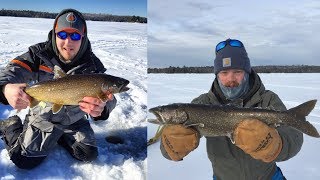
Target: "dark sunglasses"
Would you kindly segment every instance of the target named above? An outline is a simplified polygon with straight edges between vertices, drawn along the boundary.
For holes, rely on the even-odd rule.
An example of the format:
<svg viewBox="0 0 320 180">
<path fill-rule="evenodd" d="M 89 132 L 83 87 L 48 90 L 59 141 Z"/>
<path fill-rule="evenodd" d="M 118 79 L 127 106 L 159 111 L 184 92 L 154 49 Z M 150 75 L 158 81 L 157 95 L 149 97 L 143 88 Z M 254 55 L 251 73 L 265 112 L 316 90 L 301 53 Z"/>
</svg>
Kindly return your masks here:
<svg viewBox="0 0 320 180">
<path fill-rule="evenodd" d="M 227 46 L 228 44 L 233 47 L 244 47 L 243 43 L 241 41 L 234 39 L 228 39 L 225 41 L 223 41 L 217 44 L 216 48 L 216 52 L 217 52 Z"/>
<path fill-rule="evenodd" d="M 81 38 L 81 34 L 77 33 L 78 32 L 68 33 L 64 31 L 61 31 L 57 33 L 57 35 L 60 39 L 64 40 L 67 39 L 68 36 L 70 36 L 71 40 L 75 41 L 79 41 Z"/>
</svg>

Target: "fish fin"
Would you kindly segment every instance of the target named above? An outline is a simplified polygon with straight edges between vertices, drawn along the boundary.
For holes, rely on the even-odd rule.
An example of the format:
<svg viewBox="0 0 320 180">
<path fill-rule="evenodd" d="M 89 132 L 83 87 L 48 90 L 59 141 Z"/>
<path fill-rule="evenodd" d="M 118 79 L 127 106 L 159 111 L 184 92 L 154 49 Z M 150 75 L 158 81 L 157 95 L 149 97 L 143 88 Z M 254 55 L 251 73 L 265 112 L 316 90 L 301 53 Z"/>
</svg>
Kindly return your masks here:
<svg viewBox="0 0 320 180">
<path fill-rule="evenodd" d="M 54 74 L 54 77 L 52 78 L 56 79 L 61 78 L 67 76 L 67 75 L 59 66 L 55 65 L 54 68 L 54 72 L 53 70 Z"/>
<path fill-rule="evenodd" d="M 318 100 L 311 100 L 288 110 L 289 115 L 290 114 L 294 114 L 296 119 L 287 123 L 287 124 L 304 133 L 310 136 L 319 138 L 320 136 L 317 130 L 310 122 L 306 121 L 306 117 L 313 109 L 314 108 L 317 101 Z"/>
<path fill-rule="evenodd" d="M 32 108 L 36 106 L 40 103 L 39 101 L 33 98 L 32 98 L 30 102 L 30 108 Z"/>
<path fill-rule="evenodd" d="M 56 114 L 62 109 L 63 105 L 61 104 L 53 104 L 52 109 L 53 114 Z"/>
<path fill-rule="evenodd" d="M 228 133 L 227 136 L 230 140 L 232 144 L 235 144 L 235 141 L 233 137 L 233 133 Z"/>
<path fill-rule="evenodd" d="M 157 132 L 156 132 L 154 137 L 148 140 L 147 145 L 148 146 L 157 142 L 160 138 L 162 134 L 163 130 L 166 125 L 160 125 L 157 130 Z"/>
<path fill-rule="evenodd" d="M 40 101 L 38 105 L 39 106 L 43 108 L 43 109 L 47 106 L 46 102 L 42 101 Z"/>
</svg>

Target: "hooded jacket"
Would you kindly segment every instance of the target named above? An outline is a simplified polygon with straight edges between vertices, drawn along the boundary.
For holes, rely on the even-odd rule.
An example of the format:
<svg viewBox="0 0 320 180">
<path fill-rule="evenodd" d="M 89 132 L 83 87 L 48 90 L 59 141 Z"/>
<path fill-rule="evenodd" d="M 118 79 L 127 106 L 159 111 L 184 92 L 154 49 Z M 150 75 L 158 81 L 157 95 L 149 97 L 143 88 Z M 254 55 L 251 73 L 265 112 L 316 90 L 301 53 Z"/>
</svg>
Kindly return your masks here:
<svg viewBox="0 0 320 180">
<path fill-rule="evenodd" d="M 9 83 L 23 83 L 32 84 L 38 82 L 45 81 L 53 79 L 53 73 L 52 71 L 55 65 L 59 66 L 62 69 L 69 74 L 81 74 L 100 73 L 104 73 L 106 69 L 101 62 L 92 51 L 91 48 L 90 42 L 87 37 L 87 32 L 86 28 L 79 51 L 71 63 L 65 63 L 59 59 L 59 55 L 56 46 L 55 40 L 54 23 L 53 29 L 48 34 L 48 40 L 45 42 L 39 43 L 29 47 L 28 52 L 25 53 L 17 57 L 8 64 L 0 73 L 0 96 L 0 102 L 7 105 L 8 103 L 3 93 L 3 86 Z M 41 118 L 67 125 L 71 124 L 83 118 L 86 113 L 80 110 L 79 106 L 65 106 L 65 108 L 56 115 L 52 115 L 50 103 L 46 108 L 42 109 L 38 107 L 31 109 L 29 114 L 36 116 L 34 118 Z M 94 118 L 95 120 L 106 119 L 108 118 L 111 111 L 115 106 L 117 101 L 114 97 L 114 100 L 107 103 L 101 116 Z M 79 16 L 82 17 L 81 13 L 72 9 L 66 9 L 60 13 L 57 17 L 66 12 L 71 12 L 78 13 Z"/>
</svg>

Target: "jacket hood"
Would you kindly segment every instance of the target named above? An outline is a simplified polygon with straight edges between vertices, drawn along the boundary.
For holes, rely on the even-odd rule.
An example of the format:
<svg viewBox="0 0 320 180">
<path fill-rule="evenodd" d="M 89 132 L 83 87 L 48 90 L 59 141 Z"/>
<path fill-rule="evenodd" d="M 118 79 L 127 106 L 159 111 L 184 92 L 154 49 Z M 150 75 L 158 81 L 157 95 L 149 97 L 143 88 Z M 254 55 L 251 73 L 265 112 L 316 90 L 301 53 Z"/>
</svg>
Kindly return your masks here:
<svg viewBox="0 0 320 180">
<path fill-rule="evenodd" d="M 73 66 L 76 64 L 79 64 L 79 62 L 77 62 L 85 53 L 88 49 L 88 47 L 91 51 L 91 47 L 87 36 L 87 27 L 86 22 L 82 14 L 76 10 L 74 9 L 63 9 L 56 17 L 53 25 L 53 29 L 49 32 L 49 36 L 51 32 L 51 37 L 52 47 L 55 54 L 59 57 L 59 53 L 56 44 L 56 34 L 55 29 L 58 18 L 62 15 L 68 12 L 72 12 L 78 15 L 84 22 L 84 31 L 81 44 L 79 51 L 72 61 L 69 64 Z M 60 61 L 64 63 L 61 59 Z"/>
<path fill-rule="evenodd" d="M 44 50 L 41 52 L 46 51 L 44 52 L 51 54 L 48 56 L 54 56 L 58 61 L 62 69 L 66 72 L 70 70 L 72 68 L 78 65 L 86 63 L 90 57 L 92 53 L 91 44 L 89 40 L 87 42 L 86 49 L 85 47 L 81 47 L 76 57 L 69 63 L 65 63 L 61 60 L 59 58 L 59 54 L 57 53 L 57 49 L 53 42 L 55 37 L 53 34 L 53 30 L 51 30 L 48 34 L 48 40 L 46 41 L 45 50 Z M 80 50 L 81 52 L 81 57 L 80 54 Z"/>
</svg>

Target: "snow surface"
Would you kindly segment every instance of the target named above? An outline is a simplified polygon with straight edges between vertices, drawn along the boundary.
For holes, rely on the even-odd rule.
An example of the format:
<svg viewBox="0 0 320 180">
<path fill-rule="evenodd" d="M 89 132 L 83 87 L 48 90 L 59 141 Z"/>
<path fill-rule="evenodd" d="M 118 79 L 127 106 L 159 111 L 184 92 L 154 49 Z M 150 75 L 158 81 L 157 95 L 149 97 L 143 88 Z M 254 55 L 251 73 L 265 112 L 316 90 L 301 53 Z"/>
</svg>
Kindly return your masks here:
<svg viewBox="0 0 320 180">
<path fill-rule="evenodd" d="M 148 74 L 148 109 L 155 106 L 181 102 L 191 102 L 193 98 L 198 97 L 200 94 L 208 92 L 215 77 L 213 74 L 176 74 L 172 75 L 164 74 Z M 147 179 L 154 180 L 174 180 L 178 179 L 189 180 L 199 180 L 212 179 L 213 172 L 212 171 L 211 163 L 207 157 L 205 138 L 202 138 L 199 147 L 188 155 L 183 161 L 177 162 L 169 161 L 162 156 L 159 147 L 159 142 L 148 147 L 148 168 Z M 291 108 L 311 99 L 317 99 L 318 103 L 314 109 L 306 119 L 310 122 L 320 131 L 320 74 L 259 74 L 266 88 L 278 94 L 283 101 L 287 108 Z M 299 153 L 294 157 L 286 161 L 278 163 L 279 166 L 287 179 L 292 180 L 304 179 L 305 180 L 311 180 L 320 179 L 320 157 L 318 153 L 320 148 L 320 140 L 306 135 L 304 135 L 304 143 Z M 148 139 L 154 136 L 158 126 L 150 123 L 148 125 Z M 148 118 L 156 118 L 150 113 L 148 113 Z"/>
<path fill-rule="evenodd" d="M 97 139 L 99 155 L 97 160 L 91 163 L 86 163 L 80 162 L 71 157 L 67 151 L 57 145 L 42 164 L 34 169 L 28 171 L 17 168 L 10 160 L 7 151 L 4 147 L 4 143 L 0 140 L 0 179 L 110 179 L 137 180 L 146 179 L 147 157 L 146 141 L 147 135 L 146 111 L 147 106 L 147 24 L 105 22 L 99 22 L 87 21 L 88 35 L 91 42 L 93 51 L 100 59 L 108 70 L 107 73 L 113 75 L 122 77 L 130 80 L 130 90 L 125 93 L 115 95 L 118 101 L 117 107 L 113 110 L 108 120 L 91 124 Z M 53 26 L 53 19 L 47 19 L 24 18 L 8 17 L 0 17 L 0 68 L 5 67 L 8 62 L 17 56 L 27 51 L 29 46 L 46 40 L 48 32 Z M 116 135 L 124 138 L 124 144 L 115 145 L 106 142 L 104 138 L 109 135 Z M 17 113 L 8 106 L 0 105 L 0 120 Z M 23 110 L 18 114 L 23 120 L 28 110 Z"/>
</svg>

